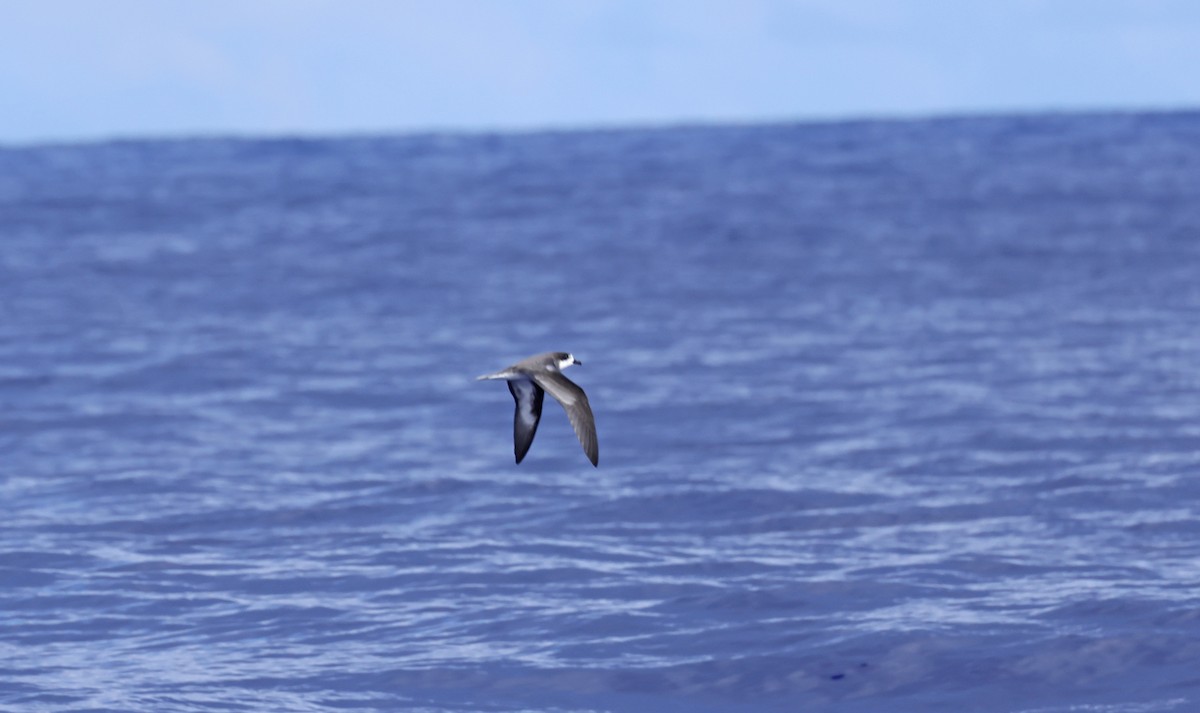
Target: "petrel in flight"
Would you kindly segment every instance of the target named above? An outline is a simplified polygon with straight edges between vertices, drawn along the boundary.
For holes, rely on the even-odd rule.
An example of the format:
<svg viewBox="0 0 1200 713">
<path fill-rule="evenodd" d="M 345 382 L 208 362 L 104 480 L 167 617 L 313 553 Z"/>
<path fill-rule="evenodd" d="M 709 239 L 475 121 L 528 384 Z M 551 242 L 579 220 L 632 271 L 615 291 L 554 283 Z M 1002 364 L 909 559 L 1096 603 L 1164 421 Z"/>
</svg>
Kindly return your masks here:
<svg viewBox="0 0 1200 713">
<path fill-rule="evenodd" d="M 598 466 L 598 445 L 593 415 L 585 391 L 562 374 L 562 370 L 572 365 L 581 364 L 572 354 L 563 352 L 548 352 L 524 359 L 498 372 L 478 377 L 478 380 L 505 379 L 515 401 L 514 430 L 514 451 L 517 464 L 521 462 L 531 446 L 541 417 L 544 393 L 548 392 L 563 407 L 588 458 L 594 466 Z"/>
</svg>

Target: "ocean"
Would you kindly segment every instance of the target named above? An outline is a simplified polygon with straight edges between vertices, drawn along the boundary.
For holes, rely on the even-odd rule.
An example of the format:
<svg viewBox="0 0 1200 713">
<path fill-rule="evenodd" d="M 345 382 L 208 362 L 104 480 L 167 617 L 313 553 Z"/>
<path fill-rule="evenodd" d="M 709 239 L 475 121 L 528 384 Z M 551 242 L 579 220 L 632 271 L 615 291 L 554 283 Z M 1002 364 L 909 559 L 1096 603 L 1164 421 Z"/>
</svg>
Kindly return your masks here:
<svg viewBox="0 0 1200 713">
<path fill-rule="evenodd" d="M 628 713 L 840 712 L 1139 713 L 1200 711 L 1200 113 L 1162 112 L 327 138 L 143 140 L 0 147 L 0 711 L 22 712 L 348 711 Z M 584 363 L 566 373 L 587 391 L 598 424 L 600 467 L 588 463 L 560 407 L 548 398 L 539 433 L 522 465 L 512 459 L 513 400 L 500 382 L 474 380 L 533 353 L 569 351 Z"/>
</svg>

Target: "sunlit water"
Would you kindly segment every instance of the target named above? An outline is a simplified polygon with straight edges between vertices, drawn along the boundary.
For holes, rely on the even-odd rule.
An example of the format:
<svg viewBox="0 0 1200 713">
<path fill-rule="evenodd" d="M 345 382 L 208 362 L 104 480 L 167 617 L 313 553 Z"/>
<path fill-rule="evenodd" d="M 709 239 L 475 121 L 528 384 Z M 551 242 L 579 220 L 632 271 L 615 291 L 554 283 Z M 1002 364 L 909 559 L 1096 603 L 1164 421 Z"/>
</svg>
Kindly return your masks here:
<svg viewBox="0 0 1200 713">
<path fill-rule="evenodd" d="M 815 711 L 1150 712 L 1200 709 L 1200 114 L 1161 114 L 330 140 L 139 142 L 0 150 L 0 707 L 6 711 Z M 559 407 L 548 400 L 540 433 L 523 465 L 512 463 L 512 400 L 503 385 L 473 378 L 544 350 L 569 350 L 585 363 L 567 373 L 589 392 L 600 434 L 600 468 L 590 467 Z"/>
</svg>

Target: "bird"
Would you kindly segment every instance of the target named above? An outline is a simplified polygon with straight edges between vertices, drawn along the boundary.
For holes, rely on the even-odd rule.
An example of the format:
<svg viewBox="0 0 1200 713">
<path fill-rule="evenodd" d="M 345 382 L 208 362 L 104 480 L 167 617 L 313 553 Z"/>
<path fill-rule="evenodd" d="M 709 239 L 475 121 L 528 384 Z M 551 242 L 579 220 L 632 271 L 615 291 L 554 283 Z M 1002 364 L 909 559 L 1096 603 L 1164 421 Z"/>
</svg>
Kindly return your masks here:
<svg viewBox="0 0 1200 713">
<path fill-rule="evenodd" d="M 505 379 L 515 402 L 514 427 L 514 451 L 516 463 L 520 464 L 531 446 L 541 417 L 544 393 L 548 392 L 564 409 L 587 457 L 594 467 L 598 467 L 598 444 L 593 413 L 584 390 L 562 374 L 562 370 L 570 366 L 583 364 L 569 352 L 548 352 L 529 357 L 499 371 L 477 377 L 477 380 Z"/>
</svg>

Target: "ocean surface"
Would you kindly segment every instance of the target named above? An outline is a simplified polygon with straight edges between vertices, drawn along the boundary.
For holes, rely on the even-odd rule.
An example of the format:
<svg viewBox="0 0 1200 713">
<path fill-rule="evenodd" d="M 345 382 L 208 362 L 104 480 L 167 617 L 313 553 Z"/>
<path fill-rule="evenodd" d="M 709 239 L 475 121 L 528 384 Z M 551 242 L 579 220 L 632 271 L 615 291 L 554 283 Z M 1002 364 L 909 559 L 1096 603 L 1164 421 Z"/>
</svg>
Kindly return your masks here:
<svg viewBox="0 0 1200 713">
<path fill-rule="evenodd" d="M 0 711 L 13 712 L 333 711 L 635 713 L 833 712 L 1139 713 L 1200 711 L 1200 113 L 1041 116 L 533 133 L 303 139 L 136 141 L 0 149 Z M 512 399 L 503 384 L 473 378 L 546 350 L 572 351 L 584 364 L 567 372 L 590 396 L 601 443 L 598 469 L 588 463 L 559 406 L 547 399 L 539 435 L 521 466 L 512 461 Z"/>
</svg>

